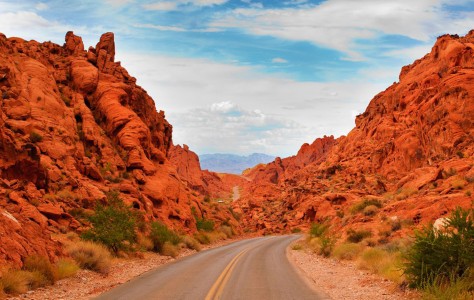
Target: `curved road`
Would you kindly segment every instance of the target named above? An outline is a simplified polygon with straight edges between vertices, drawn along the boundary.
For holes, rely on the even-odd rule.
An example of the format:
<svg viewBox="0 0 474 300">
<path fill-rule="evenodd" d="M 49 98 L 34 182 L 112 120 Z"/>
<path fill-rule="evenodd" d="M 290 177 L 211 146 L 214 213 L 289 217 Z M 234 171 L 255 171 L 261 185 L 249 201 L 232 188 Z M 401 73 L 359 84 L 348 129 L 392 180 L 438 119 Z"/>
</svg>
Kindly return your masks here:
<svg viewBox="0 0 474 300">
<path fill-rule="evenodd" d="M 228 245 L 200 252 L 160 267 L 95 298 L 98 299 L 193 299 L 242 299 L 249 300 L 256 299 L 260 300 L 269 299 L 330 299 L 309 287 L 290 263 L 286 256 L 286 249 L 291 242 L 299 238 L 299 236 L 286 236 L 262 237 L 239 241 Z"/>
</svg>

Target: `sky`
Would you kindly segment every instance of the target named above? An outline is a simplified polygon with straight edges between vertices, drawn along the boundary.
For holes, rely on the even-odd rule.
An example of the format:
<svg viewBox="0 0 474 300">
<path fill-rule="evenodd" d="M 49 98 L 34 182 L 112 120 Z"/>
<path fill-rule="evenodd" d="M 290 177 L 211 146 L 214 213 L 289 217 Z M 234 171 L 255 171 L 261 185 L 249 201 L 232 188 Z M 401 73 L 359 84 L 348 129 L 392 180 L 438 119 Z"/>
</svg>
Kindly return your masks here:
<svg viewBox="0 0 474 300">
<path fill-rule="evenodd" d="M 28 40 L 47 41 L 63 44 L 65 33 L 70 30 L 82 37 L 86 48 L 96 45 L 102 33 L 111 31 L 115 34 L 116 58 L 154 99 L 157 110 L 164 110 L 167 119 L 173 126 L 173 139 L 175 144 L 186 144 L 198 154 L 215 153 L 229 153 L 247 155 L 256 152 L 285 157 L 296 154 L 301 145 L 327 135 L 347 135 L 354 126 L 355 116 L 363 112 L 372 98 L 398 80 L 400 69 L 429 52 L 437 37 L 446 33 L 464 35 L 474 27 L 474 0 L 283 0 L 279 1 L 255 0 L 152 0 L 14 1 L 0 1 L 0 31 L 9 37 L 18 36 Z"/>
</svg>

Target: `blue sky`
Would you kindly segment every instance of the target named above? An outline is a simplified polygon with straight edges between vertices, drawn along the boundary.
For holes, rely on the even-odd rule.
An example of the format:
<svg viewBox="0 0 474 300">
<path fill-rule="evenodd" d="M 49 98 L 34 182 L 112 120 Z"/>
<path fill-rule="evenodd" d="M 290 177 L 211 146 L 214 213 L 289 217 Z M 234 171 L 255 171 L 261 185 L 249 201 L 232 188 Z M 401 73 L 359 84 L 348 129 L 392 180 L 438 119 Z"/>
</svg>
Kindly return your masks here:
<svg viewBox="0 0 474 300">
<path fill-rule="evenodd" d="M 338 136 L 346 134 L 354 127 L 354 117 L 363 111 L 373 96 L 397 80 L 400 68 L 427 53 L 439 35 L 446 33 L 463 35 L 474 28 L 474 0 L 356 0 L 329 0 L 325 1 L 295 0 L 269 1 L 245 0 L 169 0 L 47 1 L 0 1 L 0 33 L 41 41 L 51 40 L 62 45 L 66 31 L 71 30 L 82 37 L 86 46 L 94 46 L 103 32 L 111 31 L 115 33 L 117 58 L 153 97 L 158 110 L 164 110 L 168 119 L 174 126 L 174 141 L 179 144 L 186 143 L 199 154 L 220 152 L 242 154 L 261 152 L 281 156 L 294 155 L 301 145 L 325 134 Z"/>
</svg>

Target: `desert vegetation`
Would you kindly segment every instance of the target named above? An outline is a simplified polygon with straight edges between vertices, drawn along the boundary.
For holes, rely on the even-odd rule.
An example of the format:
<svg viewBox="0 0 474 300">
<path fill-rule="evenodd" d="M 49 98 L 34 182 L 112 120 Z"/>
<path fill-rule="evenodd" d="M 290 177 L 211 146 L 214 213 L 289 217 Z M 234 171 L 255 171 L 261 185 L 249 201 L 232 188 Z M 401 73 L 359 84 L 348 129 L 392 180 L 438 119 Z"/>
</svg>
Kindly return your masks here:
<svg viewBox="0 0 474 300">
<path fill-rule="evenodd" d="M 399 286 L 408 286 L 420 290 L 424 299 L 473 299 L 474 295 L 474 208 L 466 209 L 458 207 L 451 214 L 441 228 L 433 228 L 433 225 L 423 227 L 421 231 L 416 231 L 412 237 L 395 239 L 388 241 L 377 242 L 367 239 L 373 235 L 371 231 L 360 229 L 347 229 L 345 240 L 337 235 L 327 223 L 315 223 L 311 226 L 307 237 L 304 242 L 298 242 L 292 246 L 292 250 L 304 250 L 335 259 L 351 261 L 360 269 L 369 271 L 393 282 Z M 364 201 L 354 210 L 359 212 L 374 204 Z M 399 230 L 397 222 L 393 229 Z"/>
<path fill-rule="evenodd" d="M 65 257 L 61 258 L 54 264 L 50 262 L 49 258 L 41 256 L 30 256 L 24 259 L 22 269 L 8 268 L 0 269 L 1 274 L 0 283 L 0 297 L 7 295 L 17 295 L 36 288 L 52 285 L 58 280 L 73 276 L 81 269 L 91 270 L 107 277 L 115 261 L 129 257 L 141 257 L 140 252 L 149 251 L 176 258 L 184 248 L 200 251 L 203 245 L 214 243 L 234 236 L 234 232 L 231 226 L 226 223 L 216 226 L 215 221 L 197 215 L 196 209 L 192 209 L 198 231 L 193 235 L 187 235 L 169 228 L 166 224 L 160 221 L 144 222 L 143 217 L 136 209 L 125 204 L 118 191 L 112 190 L 108 194 L 105 203 L 97 201 L 93 211 L 81 209 L 73 209 L 69 212 L 90 227 L 79 235 L 73 232 L 62 233 L 62 239 Z M 59 198 L 74 198 L 70 192 L 60 191 L 54 195 L 54 199 Z"/>
</svg>

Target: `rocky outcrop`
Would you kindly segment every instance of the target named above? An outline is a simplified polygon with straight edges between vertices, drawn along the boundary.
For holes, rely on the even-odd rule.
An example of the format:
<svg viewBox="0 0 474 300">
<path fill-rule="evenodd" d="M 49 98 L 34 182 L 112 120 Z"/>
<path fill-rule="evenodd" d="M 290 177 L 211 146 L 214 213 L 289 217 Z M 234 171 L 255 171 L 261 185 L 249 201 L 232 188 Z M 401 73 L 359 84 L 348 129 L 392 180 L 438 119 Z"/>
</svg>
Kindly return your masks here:
<svg viewBox="0 0 474 300">
<path fill-rule="evenodd" d="M 304 154 L 309 146 L 304 145 L 296 157 L 290 160 L 280 159 L 252 171 L 252 182 L 245 189 L 243 198 L 236 208 L 251 212 L 245 221 L 248 225 L 263 231 L 288 231 L 295 227 L 306 227 L 312 222 L 328 219 L 338 227 L 376 227 L 375 231 L 383 232 L 392 219 L 402 219 L 407 224 L 421 224 L 437 219 L 457 205 L 469 206 L 472 200 L 474 173 L 474 83 L 474 30 L 464 37 L 447 35 L 439 37 L 430 54 L 401 69 L 400 81 L 374 97 L 363 114 L 357 116 L 355 128 L 345 137 L 340 138 L 324 151 Z M 383 205 L 376 214 L 353 213 L 350 208 L 366 199 L 375 199 Z"/>
<path fill-rule="evenodd" d="M 80 231 L 86 224 L 74 217 L 74 212 L 92 209 L 97 200 L 104 201 L 106 193 L 112 189 L 120 191 L 125 202 L 143 212 L 146 220 L 159 220 L 180 231 L 189 232 L 196 230 L 194 217 L 190 207 L 196 207 L 199 214 L 208 209 L 201 203 L 209 188 L 202 178 L 209 175 L 201 172 L 197 156 L 186 147 L 181 152 L 172 144 L 172 126 L 166 121 L 164 111 L 157 111 L 153 100 L 115 59 L 114 33 L 104 33 L 96 46 L 84 50 L 82 39 L 68 31 L 63 47 L 50 42 L 40 43 L 0 35 L 0 198 L 0 263 L 7 261 L 20 266 L 23 257 L 36 253 L 49 256 L 53 261 L 60 253 L 60 246 L 50 238 L 51 233 L 72 230 Z M 212 213 L 216 221 L 234 219 L 227 208 Z"/>
</svg>

